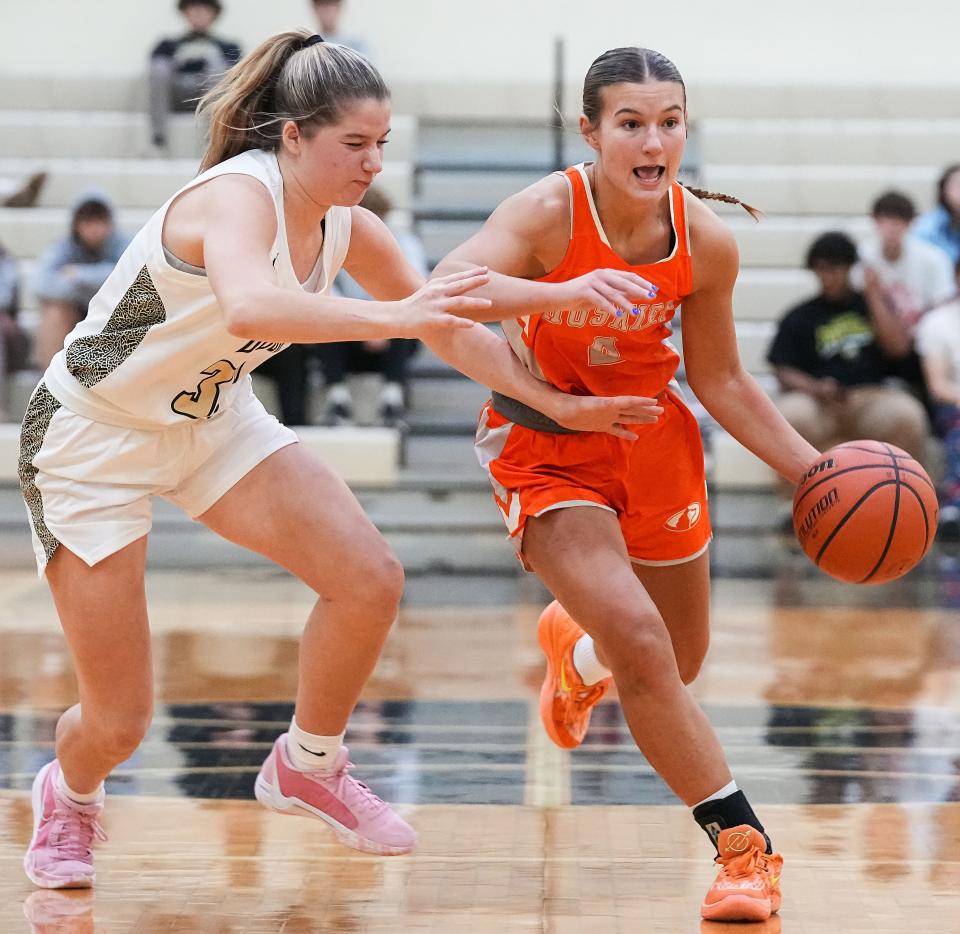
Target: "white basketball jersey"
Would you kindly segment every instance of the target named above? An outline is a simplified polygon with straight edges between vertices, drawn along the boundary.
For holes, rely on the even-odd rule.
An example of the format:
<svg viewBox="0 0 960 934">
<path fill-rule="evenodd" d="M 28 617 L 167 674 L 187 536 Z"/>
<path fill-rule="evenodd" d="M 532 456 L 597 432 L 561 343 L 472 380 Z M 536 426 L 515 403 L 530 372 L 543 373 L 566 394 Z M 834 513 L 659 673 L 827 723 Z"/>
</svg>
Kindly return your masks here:
<svg viewBox="0 0 960 934">
<path fill-rule="evenodd" d="M 271 252 L 278 287 L 327 293 L 346 256 L 350 234 L 350 208 L 334 206 L 325 214 L 322 253 L 306 287 L 297 280 L 288 249 L 283 206 L 283 183 L 275 154 L 253 149 L 220 163 L 184 186 L 154 214 L 129 245 L 106 282 L 91 301 L 87 317 L 67 337 L 64 348 L 53 359 L 43 379 L 53 396 L 71 411 L 97 421 L 129 428 L 160 428 L 211 417 L 229 405 L 236 392 L 250 392 L 250 371 L 288 344 L 237 338 L 227 331 L 221 309 L 202 270 L 192 270 L 164 251 L 161 236 L 167 209 L 179 194 L 222 174 L 247 174 L 261 181 L 273 197 L 277 219 L 277 232 Z"/>
</svg>

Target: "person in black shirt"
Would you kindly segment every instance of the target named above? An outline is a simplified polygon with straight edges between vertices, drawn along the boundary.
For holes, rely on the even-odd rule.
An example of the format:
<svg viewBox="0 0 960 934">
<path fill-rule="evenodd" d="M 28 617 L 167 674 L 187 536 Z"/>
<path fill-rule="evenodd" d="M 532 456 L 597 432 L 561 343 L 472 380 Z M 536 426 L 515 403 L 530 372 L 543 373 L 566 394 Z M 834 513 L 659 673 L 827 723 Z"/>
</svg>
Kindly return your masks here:
<svg viewBox="0 0 960 934">
<path fill-rule="evenodd" d="M 168 143 L 167 133 L 169 112 L 194 112 L 199 98 L 231 67 L 241 58 L 241 50 L 238 45 L 214 36 L 210 30 L 223 9 L 220 0 L 179 0 L 177 7 L 187 24 L 188 32 L 177 38 L 166 38 L 159 42 L 151 53 L 149 73 L 150 120 L 153 145 L 166 150 Z"/>
<path fill-rule="evenodd" d="M 884 307 L 852 289 L 849 273 L 857 261 L 856 245 L 843 233 L 832 232 L 821 235 L 810 247 L 806 264 L 820 281 L 820 294 L 785 313 L 768 353 L 782 391 L 778 407 L 797 432 L 821 451 L 841 441 L 868 438 L 892 443 L 921 461 L 929 429 L 923 405 L 907 392 L 883 383 L 891 372 L 893 352 L 886 346 L 889 330 Z"/>
</svg>

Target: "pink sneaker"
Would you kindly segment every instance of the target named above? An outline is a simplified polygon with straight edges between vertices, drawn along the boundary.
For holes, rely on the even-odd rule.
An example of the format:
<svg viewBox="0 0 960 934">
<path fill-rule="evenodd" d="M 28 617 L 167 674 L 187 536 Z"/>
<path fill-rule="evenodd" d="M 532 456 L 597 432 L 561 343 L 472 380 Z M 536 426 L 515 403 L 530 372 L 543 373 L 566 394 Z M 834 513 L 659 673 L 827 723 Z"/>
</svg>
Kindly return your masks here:
<svg viewBox="0 0 960 934">
<path fill-rule="evenodd" d="M 104 804 L 83 805 L 72 802 L 56 789 L 56 781 L 60 774 L 59 763 L 55 760 L 39 770 L 32 787 L 32 799 L 34 819 L 34 834 L 24 859 L 24 869 L 30 880 L 40 887 L 51 889 L 91 887 L 95 879 L 92 850 L 93 838 L 106 841 L 107 837 L 98 822 Z"/>
<path fill-rule="evenodd" d="M 329 825 L 340 842 L 355 849 L 380 855 L 399 855 L 411 852 L 416 844 L 416 835 L 412 828 L 366 786 L 351 777 L 348 772 L 353 766 L 348 760 L 348 747 L 342 746 L 330 770 L 300 771 L 292 767 L 287 755 L 287 733 L 277 739 L 256 780 L 255 796 L 264 806 L 280 813 L 318 818 Z"/>
</svg>

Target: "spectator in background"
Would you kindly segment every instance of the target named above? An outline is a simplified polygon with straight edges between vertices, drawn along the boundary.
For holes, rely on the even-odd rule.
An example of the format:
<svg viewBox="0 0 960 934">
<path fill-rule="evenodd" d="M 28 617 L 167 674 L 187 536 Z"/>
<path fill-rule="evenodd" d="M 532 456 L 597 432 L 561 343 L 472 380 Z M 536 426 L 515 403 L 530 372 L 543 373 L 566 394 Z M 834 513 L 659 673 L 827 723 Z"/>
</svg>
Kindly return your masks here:
<svg viewBox="0 0 960 934">
<path fill-rule="evenodd" d="M 0 242 L 0 421 L 6 420 L 8 414 L 5 410 L 6 390 L 6 381 L 9 374 L 28 365 L 29 341 L 17 322 L 18 300 L 18 268 L 15 260 Z"/>
<path fill-rule="evenodd" d="M 187 24 L 187 33 L 177 38 L 166 38 L 160 41 L 151 53 L 149 69 L 149 101 L 152 141 L 155 146 L 165 150 L 168 146 L 168 120 L 170 112 L 194 112 L 200 97 L 215 84 L 219 77 L 240 59 L 241 51 L 239 45 L 214 36 L 210 30 L 222 11 L 220 0 L 179 0 L 177 8 Z"/>
<path fill-rule="evenodd" d="M 949 166 L 945 169 L 938 183 L 938 206 L 921 216 L 916 222 L 913 229 L 913 235 L 938 247 L 946 253 L 951 263 L 960 262 L 960 162 Z"/>
<path fill-rule="evenodd" d="M 340 25 L 344 4 L 341 0 L 311 0 L 317 26 L 317 32 L 323 37 L 325 41 L 346 46 L 365 56 L 370 56 L 367 42 L 359 36 L 341 33 Z"/>
<path fill-rule="evenodd" d="M 376 372 L 383 377 L 379 406 L 379 418 L 385 425 L 395 426 L 403 422 L 406 410 L 407 364 L 418 345 L 414 340 L 393 339 L 358 342 L 330 343 L 319 345 L 317 349 L 327 388 L 327 410 L 325 420 L 328 424 L 347 425 L 353 422 L 353 403 L 346 379 L 351 373 Z M 392 232 L 409 264 L 421 275 L 427 276 L 429 272 L 422 244 L 412 233 L 390 227 Z M 392 207 L 389 199 L 380 189 L 370 188 L 359 203 L 385 221 Z M 348 274 L 341 272 L 335 282 L 335 291 L 344 297 L 362 299 L 370 298 Z"/>
<path fill-rule="evenodd" d="M 955 269 L 956 298 L 932 311 L 922 319 L 917 329 L 916 342 L 930 394 L 935 406 L 937 425 L 944 440 L 945 468 L 941 494 L 940 528 L 944 537 L 960 541 L 960 259 Z"/>
<path fill-rule="evenodd" d="M 112 206 L 107 196 L 99 192 L 88 192 L 80 196 L 74 207 L 68 236 L 48 248 L 38 261 L 34 289 L 42 306 L 37 339 L 37 365 L 45 370 L 51 359 L 63 346 L 65 337 L 86 315 L 88 304 L 111 272 L 129 241 L 115 230 Z"/>
<path fill-rule="evenodd" d="M 888 322 L 888 340 L 884 349 L 893 362 L 892 374 L 902 378 L 927 409 L 930 420 L 934 421 L 933 406 L 928 396 L 919 358 L 914 347 L 914 337 L 917 325 L 925 312 L 954 296 L 955 286 L 951 263 L 943 252 L 927 242 L 910 236 L 909 231 L 916 214 L 914 203 L 903 193 L 888 191 L 876 199 L 871 212 L 875 227 L 875 233 L 859 246 L 860 265 L 854 269 L 852 281 L 855 288 L 863 291 L 874 317 L 884 316 Z"/>
<path fill-rule="evenodd" d="M 892 365 L 885 351 L 889 323 L 877 317 L 864 296 L 852 289 L 851 270 L 857 262 L 856 246 L 844 233 L 832 232 L 823 234 L 811 245 L 806 263 L 820 281 L 820 294 L 789 311 L 782 320 L 768 354 L 783 393 L 777 404 L 791 425 L 810 443 L 821 450 L 848 439 L 871 438 L 897 445 L 922 461 L 927 433 L 927 420 L 922 406 L 909 392 L 883 385 Z"/>
</svg>

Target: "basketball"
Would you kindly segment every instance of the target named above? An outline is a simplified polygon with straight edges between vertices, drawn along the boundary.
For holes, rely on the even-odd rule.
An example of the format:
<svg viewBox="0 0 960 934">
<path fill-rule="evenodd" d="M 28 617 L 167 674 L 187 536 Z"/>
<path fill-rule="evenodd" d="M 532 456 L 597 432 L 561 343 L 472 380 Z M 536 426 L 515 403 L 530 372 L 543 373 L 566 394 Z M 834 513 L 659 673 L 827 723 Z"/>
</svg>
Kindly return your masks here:
<svg viewBox="0 0 960 934">
<path fill-rule="evenodd" d="M 793 501 L 793 526 L 805 554 L 826 574 L 844 582 L 876 584 L 891 581 L 907 573 L 925 556 L 936 534 L 938 509 L 936 491 L 924 468 L 905 451 L 888 444 L 865 439 L 843 443 L 824 452 L 802 477 Z"/>
</svg>

